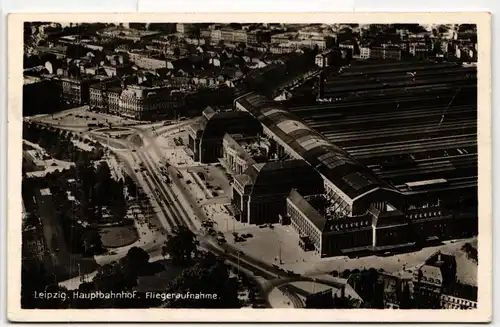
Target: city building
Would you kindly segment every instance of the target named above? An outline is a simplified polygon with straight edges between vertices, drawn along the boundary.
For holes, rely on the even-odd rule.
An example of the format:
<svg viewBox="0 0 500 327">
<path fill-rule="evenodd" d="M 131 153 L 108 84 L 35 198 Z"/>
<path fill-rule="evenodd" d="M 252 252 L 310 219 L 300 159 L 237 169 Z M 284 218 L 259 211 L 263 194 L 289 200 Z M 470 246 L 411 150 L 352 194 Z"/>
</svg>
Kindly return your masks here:
<svg viewBox="0 0 500 327">
<path fill-rule="evenodd" d="M 396 273 L 387 273 L 379 271 L 377 272 L 378 278 L 383 281 L 384 307 L 390 309 L 409 309 L 413 307 L 412 294 L 413 289 L 412 280 L 412 274 L 404 270 Z"/>
<path fill-rule="evenodd" d="M 369 52 L 370 56 L 369 58 L 372 59 L 395 60 L 401 60 L 402 54 L 402 50 L 398 47 L 372 47 Z"/>
<path fill-rule="evenodd" d="M 411 45 L 409 49 L 409 53 L 419 60 L 425 60 L 429 58 L 429 50 L 427 46 L 423 45 Z"/>
<path fill-rule="evenodd" d="M 360 59 L 367 59 L 371 58 L 371 48 L 367 46 L 362 46 L 364 47 L 360 47 Z"/>
<path fill-rule="evenodd" d="M 189 23 L 177 23 L 176 26 L 176 31 L 181 34 L 186 35 L 190 35 L 194 34 L 198 31 L 198 27 L 197 24 Z"/>
<path fill-rule="evenodd" d="M 186 110 L 189 112 L 196 113 L 196 116 L 200 114 L 202 110 L 208 106 L 211 106 L 215 108 L 220 107 L 226 107 L 230 106 L 234 98 L 235 94 L 235 88 L 228 86 L 224 84 L 207 87 L 202 85 L 194 88 L 194 89 L 185 92 L 185 100 Z"/>
<path fill-rule="evenodd" d="M 223 157 L 223 139 L 226 134 L 233 134 L 237 133 L 249 136 L 254 136 L 262 134 L 262 128 L 259 122 L 253 118 L 250 114 L 244 112 L 232 111 L 223 111 L 215 110 L 209 107 L 203 111 L 201 119 L 197 122 L 192 124 L 188 129 L 189 133 L 189 147 L 192 152 L 193 160 L 205 163 L 217 162 L 219 158 Z"/>
<path fill-rule="evenodd" d="M 185 107 L 185 96 L 183 92 L 175 88 L 167 87 L 150 87 L 135 85 L 129 85 L 121 91 L 119 102 L 119 115 L 132 118 L 139 120 L 146 120 L 159 119 L 169 117 L 176 117 L 181 109 Z"/>
<path fill-rule="evenodd" d="M 247 136 L 240 134 L 226 134 L 223 139 L 223 157 L 222 159 L 228 169 L 234 174 L 243 174 L 246 169 L 255 164 L 262 163 L 273 160 L 273 145 L 271 141 L 260 136 Z"/>
<path fill-rule="evenodd" d="M 248 41 L 248 35 L 246 30 L 241 29 L 239 30 L 234 30 L 234 41 L 240 43 L 247 43 Z"/>
<path fill-rule="evenodd" d="M 318 173 L 303 160 L 288 160 L 284 161 L 273 161 L 265 163 L 256 163 L 245 170 L 243 174 L 234 177 L 233 191 L 231 203 L 238 211 L 237 219 L 242 222 L 251 224 L 278 223 L 280 219 L 280 215 L 284 215 L 286 211 L 286 200 L 291 190 L 295 188 L 306 194 L 316 194 L 323 191 L 323 183 L 321 178 Z"/>
<path fill-rule="evenodd" d="M 463 250 L 454 254 L 448 254 L 438 251 L 426 260 L 426 261 L 414 274 L 413 282 L 414 286 L 414 297 L 419 308 L 430 309 L 477 309 L 477 259 L 471 258 Z M 470 248 L 477 252 L 477 245 Z"/>
<path fill-rule="evenodd" d="M 101 30 L 97 32 L 99 36 L 112 39 L 118 39 L 127 41 L 140 42 L 151 40 L 161 34 L 161 32 L 157 31 L 142 30 L 138 30 L 130 28 L 126 28 L 122 26 L 112 26 Z"/>
<path fill-rule="evenodd" d="M 338 55 L 337 51 L 333 50 L 327 50 L 329 51 L 324 51 L 324 52 L 317 55 L 316 54 L 315 60 L 315 64 L 320 67 L 323 68 L 328 67 L 335 63 L 335 59 L 339 56 Z"/>
<path fill-rule="evenodd" d="M 166 68 L 167 66 L 167 61 L 163 54 L 157 52 L 151 51 L 129 51 L 128 53 L 130 61 L 134 63 L 138 67 L 147 70 L 151 70 L 153 71 L 157 69 Z"/>
<path fill-rule="evenodd" d="M 297 190 L 292 190 L 287 200 L 287 211 L 292 227 L 298 232 L 298 243 L 305 250 L 314 250 L 320 257 L 327 257 L 337 255 L 350 255 L 358 253 L 383 252 L 415 246 L 415 242 L 408 242 L 411 236 L 409 232 L 410 226 L 404 215 L 390 206 L 384 211 L 372 207 L 364 214 L 348 217 L 339 212 L 336 203 L 325 194 L 318 194 L 310 196 L 302 196 Z"/>
<path fill-rule="evenodd" d="M 151 87 L 136 85 L 127 85 L 126 81 L 118 78 L 109 78 L 109 79 L 101 81 L 90 86 L 90 107 L 102 110 L 106 112 L 139 120 L 145 120 L 158 119 L 166 117 L 176 117 L 185 106 L 184 93 L 175 88 L 169 87 Z"/>
<path fill-rule="evenodd" d="M 325 199 L 323 206 L 313 205 L 314 199 L 311 195 L 293 191 L 287 201 L 287 218 L 298 232 L 299 242 L 304 249 L 314 249 L 321 257 L 339 254 L 350 255 L 360 252 L 372 252 L 383 253 L 424 246 L 450 238 L 465 237 L 477 234 L 477 206 L 474 201 L 477 184 L 472 178 L 469 184 L 454 184 L 453 179 L 474 170 L 474 158 L 452 170 L 446 169 L 440 173 L 436 168 L 428 172 L 424 169 L 414 170 L 410 160 L 398 155 L 402 148 L 384 148 L 387 137 L 381 137 L 381 146 L 375 146 L 373 152 L 357 150 L 356 144 L 363 145 L 360 149 L 369 148 L 370 142 L 375 143 L 377 138 L 360 133 L 361 140 L 348 141 L 341 132 L 345 120 L 337 118 L 352 115 L 369 115 L 358 93 L 351 96 L 360 103 L 340 102 L 313 105 L 309 111 L 301 104 L 296 111 L 256 93 L 249 93 L 235 100 L 235 109 L 248 112 L 262 123 L 265 137 L 275 142 L 278 157 L 288 156 L 295 159 L 303 159 L 318 171 L 324 182 L 325 193 L 314 195 Z M 371 79 L 371 72 L 390 72 L 394 74 L 401 68 L 401 79 L 417 82 L 408 72 L 413 67 L 420 70 L 426 70 L 426 64 L 391 63 L 360 67 L 359 73 L 353 66 L 346 69 L 345 78 L 338 81 L 344 98 L 351 82 L 353 91 L 374 89 L 374 97 L 378 96 L 380 89 L 387 89 L 392 82 L 405 88 L 404 93 L 408 93 L 407 84 L 401 84 L 397 79 L 381 82 L 378 90 Z M 456 89 L 440 90 L 441 95 L 437 96 L 420 87 L 414 92 L 423 92 L 427 97 L 408 95 L 409 99 L 421 105 L 428 101 L 441 105 L 449 104 L 451 98 L 457 101 L 457 105 L 474 101 L 474 89 L 462 85 L 463 94 L 456 94 Z M 430 62 L 428 67 L 437 77 L 436 84 L 448 79 L 450 83 L 468 83 L 473 72 L 454 64 L 438 65 Z M 323 117 L 321 109 L 334 105 L 337 113 L 330 118 L 323 118 L 312 123 L 330 135 L 340 133 L 338 137 L 326 137 L 305 124 L 298 115 L 317 111 L 319 117 Z M 251 185 L 251 179 L 245 178 L 239 182 L 241 194 L 245 194 L 243 185 Z M 353 124 L 366 124 L 357 120 L 349 120 L 346 124 L 347 131 L 352 131 Z M 391 111 L 400 110 L 402 100 L 397 91 L 392 91 L 399 101 Z M 416 152 L 411 160 L 431 160 L 429 155 L 422 156 Z M 380 125 L 370 124 L 371 128 L 385 128 L 389 123 L 386 117 Z M 475 153 L 473 146 L 474 136 L 470 135 L 471 148 L 467 148 L 467 154 Z M 470 197 L 461 194 L 463 187 L 471 187 Z M 425 74 L 422 78 L 427 84 L 434 81 Z M 375 158 L 388 156 L 392 158 L 381 161 Z M 428 147 L 419 147 L 420 151 L 427 151 Z M 461 150 L 456 153 L 466 155 L 465 151 Z M 369 169 L 367 165 L 380 168 Z M 419 137 L 413 142 L 422 142 Z M 432 152 L 439 157 L 441 152 Z M 471 104 L 471 115 L 475 104 Z M 368 83 L 360 81 L 369 78 Z M 408 151 L 416 151 L 414 146 Z M 451 144 L 442 144 L 445 148 Z M 347 147 L 348 151 L 340 147 Z"/>
<path fill-rule="evenodd" d="M 222 31 L 219 29 L 214 29 L 210 30 L 210 39 L 212 43 L 212 44 L 216 44 L 220 42 L 222 39 Z"/>
<path fill-rule="evenodd" d="M 82 76 L 77 74 L 72 76 L 63 76 L 59 77 L 62 89 L 62 100 L 66 102 L 78 105 L 84 105 L 89 103 L 89 90 L 91 85 L 99 80 L 99 79 L 93 76 Z"/>
<path fill-rule="evenodd" d="M 91 85 L 89 89 L 90 96 L 89 97 L 89 103 L 92 108 L 97 108 L 109 113 L 116 114 L 120 113 L 119 99 L 124 85 L 121 79 L 115 78 L 111 78 Z"/>
<path fill-rule="evenodd" d="M 287 43 L 287 42 L 292 40 L 296 40 L 299 34 L 297 33 L 299 32 L 288 32 L 286 33 L 282 33 L 271 35 L 270 42 L 276 44 L 283 43 Z"/>
<path fill-rule="evenodd" d="M 37 77 L 24 75 L 23 94 L 23 116 L 29 116 L 33 115 L 53 113 L 61 110 L 61 85 L 56 79 L 44 79 Z"/>
<path fill-rule="evenodd" d="M 305 301 L 305 308 L 312 309 L 351 309 L 360 308 L 364 301 L 348 282 L 346 279 L 336 278 L 332 277 L 329 275 L 319 276 L 315 276 L 315 279 L 321 281 L 321 284 L 316 284 L 312 294 L 307 295 Z"/>
</svg>

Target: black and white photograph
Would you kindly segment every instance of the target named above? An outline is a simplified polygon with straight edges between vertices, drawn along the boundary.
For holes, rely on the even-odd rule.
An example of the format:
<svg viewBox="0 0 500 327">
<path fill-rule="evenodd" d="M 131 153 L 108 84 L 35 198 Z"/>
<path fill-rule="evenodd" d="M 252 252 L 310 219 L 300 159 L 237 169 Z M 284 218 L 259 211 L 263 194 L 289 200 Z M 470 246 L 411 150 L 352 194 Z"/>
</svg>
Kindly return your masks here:
<svg viewBox="0 0 500 327">
<path fill-rule="evenodd" d="M 478 65 L 482 65 L 477 23 L 421 23 L 333 22 L 328 23 L 214 22 L 209 22 L 111 21 L 23 21 L 23 42 L 21 118 L 22 144 L 21 217 L 20 243 L 10 245 L 19 248 L 19 306 L 21 310 L 124 309 L 258 309 L 250 312 L 255 317 L 269 309 L 377 309 L 396 313 L 409 309 L 457 312 L 491 306 L 489 298 L 481 298 L 479 260 L 491 260 L 479 251 L 479 221 L 490 223 L 489 209 L 481 212 L 479 155 L 491 145 L 478 143 L 478 115 L 488 115 L 490 108 L 479 108 Z"/>
</svg>

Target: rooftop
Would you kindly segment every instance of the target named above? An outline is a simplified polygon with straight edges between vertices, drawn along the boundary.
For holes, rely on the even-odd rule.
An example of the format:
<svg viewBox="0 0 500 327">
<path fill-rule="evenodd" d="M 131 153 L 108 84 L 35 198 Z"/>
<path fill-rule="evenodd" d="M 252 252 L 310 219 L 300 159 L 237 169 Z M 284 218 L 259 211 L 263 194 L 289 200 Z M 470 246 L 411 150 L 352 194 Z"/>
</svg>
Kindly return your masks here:
<svg viewBox="0 0 500 327">
<path fill-rule="evenodd" d="M 31 76 L 24 75 L 24 85 L 27 85 L 37 83 L 41 81 L 43 80 L 39 77 Z"/>
<path fill-rule="evenodd" d="M 323 175 L 332 182 L 348 197 L 353 199 L 373 189 L 380 187 L 390 189 L 392 188 L 373 175 L 367 168 L 363 166 L 343 150 L 330 142 L 322 135 L 305 124 L 300 118 L 286 110 L 284 106 L 269 101 L 264 97 L 255 93 L 251 93 L 237 99 L 236 102 L 248 111 L 277 136 Z"/>
<path fill-rule="evenodd" d="M 102 30 L 97 33 L 104 36 L 115 37 L 120 37 L 125 38 L 132 37 L 130 38 L 150 36 L 161 34 L 161 32 L 155 31 L 138 30 L 134 29 L 116 26 L 112 26 L 114 27 L 109 27 Z"/>
</svg>

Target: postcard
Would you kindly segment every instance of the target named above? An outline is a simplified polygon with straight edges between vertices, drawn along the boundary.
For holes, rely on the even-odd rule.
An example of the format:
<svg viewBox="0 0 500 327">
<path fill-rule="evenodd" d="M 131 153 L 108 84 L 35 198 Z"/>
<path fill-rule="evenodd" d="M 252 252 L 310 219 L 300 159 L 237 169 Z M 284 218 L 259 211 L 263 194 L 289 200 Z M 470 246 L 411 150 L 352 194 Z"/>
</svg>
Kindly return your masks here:
<svg viewBox="0 0 500 327">
<path fill-rule="evenodd" d="M 9 16 L 8 77 L 8 314 L 11 321 L 38 322 L 445 322 L 488 322 L 492 313 L 491 102 L 491 42 L 489 13 L 436 13 L 156 14 L 13 14 Z"/>
</svg>

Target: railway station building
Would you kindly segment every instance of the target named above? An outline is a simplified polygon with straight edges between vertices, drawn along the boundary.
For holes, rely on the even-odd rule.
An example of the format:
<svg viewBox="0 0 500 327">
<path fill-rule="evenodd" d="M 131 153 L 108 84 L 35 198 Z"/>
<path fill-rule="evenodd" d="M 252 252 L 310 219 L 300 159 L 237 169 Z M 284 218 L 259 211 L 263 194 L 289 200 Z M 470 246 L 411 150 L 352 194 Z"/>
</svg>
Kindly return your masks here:
<svg viewBox="0 0 500 327">
<path fill-rule="evenodd" d="M 315 194 L 323 192 L 323 183 L 320 175 L 303 160 L 297 159 L 296 160 L 278 161 L 263 163 L 256 163 L 246 169 L 244 173 L 235 176 L 232 191 L 232 206 L 238 210 L 237 219 L 242 222 L 253 224 L 278 223 L 280 218 L 286 211 L 286 200 L 289 194 L 292 189 L 298 189 L 304 194 Z"/>
<path fill-rule="evenodd" d="M 226 111 L 215 110 L 208 106 L 203 112 L 201 119 L 197 122 L 189 126 L 188 130 L 189 134 L 189 149 L 192 151 L 193 159 L 203 163 L 210 163 L 217 162 L 219 158 L 223 157 L 223 139 L 226 134 L 239 134 L 247 136 L 256 136 L 262 133 L 262 128 L 259 122 L 248 113 L 240 111 L 234 111 L 230 110 Z"/>
<path fill-rule="evenodd" d="M 273 141 L 261 136 L 246 136 L 239 134 L 226 134 L 223 139 L 223 161 L 232 174 L 243 174 L 246 169 L 255 164 L 260 163 L 264 163 L 270 161 L 275 161 L 277 158 L 275 151 Z"/>
<path fill-rule="evenodd" d="M 384 152 L 382 144 L 378 153 L 370 149 L 353 151 L 357 148 L 342 141 L 340 146 L 313 128 L 285 105 L 255 93 L 250 93 L 236 99 L 234 103 L 235 110 L 248 113 L 261 123 L 263 136 L 276 143 L 276 152 L 279 158 L 288 157 L 295 160 L 302 160 L 320 176 L 323 184 L 323 191 L 306 193 L 298 189 L 288 192 L 284 214 L 298 233 L 300 245 L 307 250 L 315 250 L 320 256 L 349 255 L 362 252 L 379 253 L 401 251 L 408 248 L 424 246 L 453 238 L 477 235 L 477 201 L 473 203 L 477 192 L 477 177 L 463 179 L 454 177 L 463 175 L 468 176 L 474 169 L 473 162 L 466 164 L 437 147 L 410 159 L 415 165 L 389 171 L 387 165 L 376 158 L 386 154 L 403 163 L 407 160 L 397 154 L 398 148 Z M 242 208 L 255 180 L 251 177 L 254 166 L 235 178 L 233 202 Z M 438 172 L 432 172 L 430 164 L 433 155 L 438 156 L 439 160 L 447 160 L 446 166 Z M 461 104 L 452 117 L 469 117 L 474 109 Z M 252 213 L 251 219 L 243 218 L 245 222 L 256 223 L 263 221 Z M 462 144 L 469 144 L 474 136 L 465 135 Z M 436 96 L 437 101 L 450 103 L 449 98 Z M 473 190 L 475 185 L 476 193 L 466 195 L 463 190 Z M 324 205 L 315 205 L 319 198 L 324 200 Z M 463 204 L 463 210 L 456 210 L 459 203 Z M 469 147 L 459 151 L 475 151 Z M 272 191 L 265 195 L 272 200 Z M 436 142 L 431 139 L 423 142 Z M 468 157 L 474 159 L 472 152 Z M 418 137 L 415 142 L 422 142 Z M 412 150 L 421 148 L 414 146 Z"/>
</svg>

